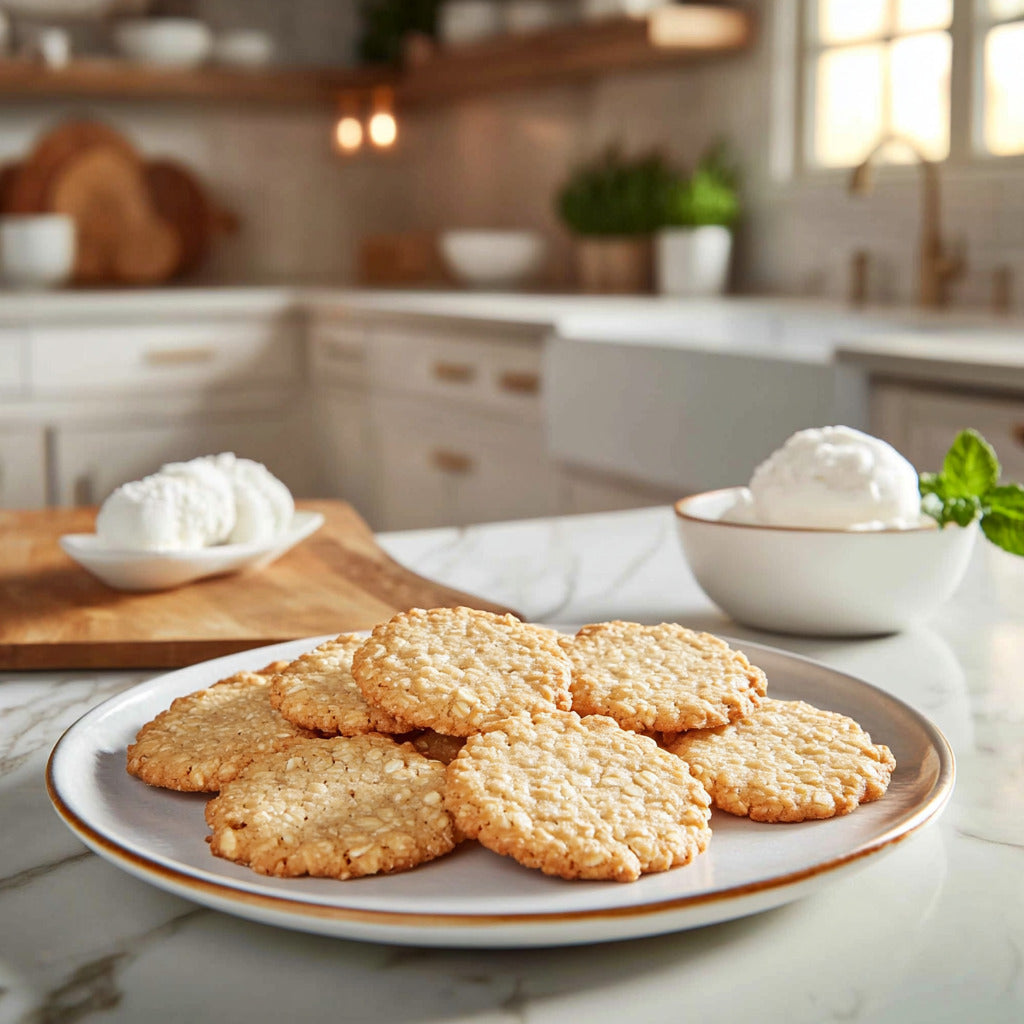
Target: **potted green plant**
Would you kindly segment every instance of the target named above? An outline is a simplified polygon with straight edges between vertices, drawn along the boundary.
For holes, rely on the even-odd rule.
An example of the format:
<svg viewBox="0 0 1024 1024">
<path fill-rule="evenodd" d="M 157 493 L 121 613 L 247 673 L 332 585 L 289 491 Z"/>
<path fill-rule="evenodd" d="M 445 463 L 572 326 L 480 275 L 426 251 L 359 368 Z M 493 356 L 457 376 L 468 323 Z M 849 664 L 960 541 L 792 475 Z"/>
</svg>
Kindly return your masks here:
<svg viewBox="0 0 1024 1024">
<path fill-rule="evenodd" d="M 663 223 L 667 190 L 678 175 L 658 152 L 629 157 L 616 148 L 611 148 L 575 170 L 558 192 L 556 203 L 559 216 L 576 237 L 577 276 L 582 290 L 588 292 L 641 292 L 650 290 L 652 282 L 652 235 Z"/>
<path fill-rule="evenodd" d="M 677 180 L 668 188 L 664 211 L 664 223 L 656 238 L 656 268 L 657 290 L 663 294 L 686 295 L 712 295 L 724 293 L 727 285 L 733 244 L 733 231 L 741 210 L 738 188 L 738 175 L 724 143 L 717 143 L 704 154 L 691 175 Z"/>
</svg>

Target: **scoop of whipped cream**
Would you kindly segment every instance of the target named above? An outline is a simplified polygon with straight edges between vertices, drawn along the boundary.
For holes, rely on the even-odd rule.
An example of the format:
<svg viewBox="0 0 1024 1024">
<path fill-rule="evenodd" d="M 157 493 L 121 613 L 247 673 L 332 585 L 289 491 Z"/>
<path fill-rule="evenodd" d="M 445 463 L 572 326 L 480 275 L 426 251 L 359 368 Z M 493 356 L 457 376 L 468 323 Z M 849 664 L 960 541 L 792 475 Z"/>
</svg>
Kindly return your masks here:
<svg viewBox="0 0 1024 1024">
<path fill-rule="evenodd" d="M 272 539 L 289 528 L 294 514 L 294 500 L 288 488 L 263 465 L 228 452 L 165 465 L 155 474 L 120 486 L 104 502 L 97 517 L 96 533 L 107 547 L 144 551 L 185 551 L 223 543 L 261 543 Z"/>
<path fill-rule="evenodd" d="M 880 439 L 843 425 L 798 431 L 756 468 L 748 487 L 742 490 L 733 506 L 722 517 L 725 521 L 780 526 L 861 530 L 916 527 L 922 524 L 917 470 L 895 448 Z"/>
</svg>

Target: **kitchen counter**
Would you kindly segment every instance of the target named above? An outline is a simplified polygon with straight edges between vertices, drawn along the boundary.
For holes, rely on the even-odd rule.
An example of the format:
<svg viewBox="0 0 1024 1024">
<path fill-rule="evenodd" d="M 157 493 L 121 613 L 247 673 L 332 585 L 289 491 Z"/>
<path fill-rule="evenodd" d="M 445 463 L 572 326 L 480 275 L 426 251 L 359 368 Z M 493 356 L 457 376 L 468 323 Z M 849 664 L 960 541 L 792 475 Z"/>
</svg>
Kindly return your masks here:
<svg viewBox="0 0 1024 1024">
<path fill-rule="evenodd" d="M 672 511 L 658 508 L 621 513 L 381 535 L 380 541 L 400 562 L 425 575 L 522 610 L 531 619 L 565 625 L 616 617 L 647 621 L 673 620 L 804 654 L 885 688 L 930 717 L 944 731 L 957 757 L 958 777 L 952 801 L 939 821 L 860 869 L 787 906 L 736 921 L 654 938 L 554 950 L 474 951 L 419 950 L 328 939 L 259 925 L 196 906 L 140 882 L 86 851 L 49 806 L 42 779 L 47 754 L 63 730 L 89 708 L 148 677 L 140 672 L 5 673 L 0 682 L 0 1021 L 280 1021 L 318 1018 L 328 1006 L 333 1021 L 609 1022 L 751 1021 L 814 1024 L 824 1021 L 917 1022 L 1009 1022 L 1024 1019 L 1024 710 L 1024 563 L 983 544 L 959 593 L 930 622 L 904 635 L 859 641 L 807 640 L 745 631 L 716 611 L 698 590 L 677 548 Z"/>
</svg>

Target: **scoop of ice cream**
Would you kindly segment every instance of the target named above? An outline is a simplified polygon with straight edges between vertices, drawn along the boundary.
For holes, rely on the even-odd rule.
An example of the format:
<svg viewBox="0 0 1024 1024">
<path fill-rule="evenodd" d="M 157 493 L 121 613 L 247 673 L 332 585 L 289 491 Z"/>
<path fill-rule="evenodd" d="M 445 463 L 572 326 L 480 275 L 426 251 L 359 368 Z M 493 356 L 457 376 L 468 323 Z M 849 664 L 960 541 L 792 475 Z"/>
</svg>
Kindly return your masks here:
<svg viewBox="0 0 1024 1024">
<path fill-rule="evenodd" d="M 118 488 L 105 500 L 97 516 L 96 531 L 101 541 L 109 547 L 128 550 L 169 551 L 198 549 L 212 543 L 222 525 L 220 513 L 211 507 L 208 492 L 193 480 L 185 476 L 155 474 L 141 480 L 128 483 Z"/>
<path fill-rule="evenodd" d="M 293 497 L 286 485 L 269 471 L 264 465 L 253 460 L 239 458 L 232 453 L 221 453 L 220 455 L 207 457 L 207 461 L 214 466 L 230 480 L 233 489 L 235 508 L 235 522 L 227 540 L 232 543 L 256 543 L 271 539 L 286 531 L 291 525 L 295 510 Z"/>
<path fill-rule="evenodd" d="M 727 517 L 731 521 L 760 523 L 770 525 L 843 529 L 869 529 L 916 526 L 921 518 L 917 472 L 911 463 L 886 442 L 844 425 L 798 431 L 755 470 L 746 493 L 742 494 Z"/>
<path fill-rule="evenodd" d="M 179 477 L 192 481 L 204 491 L 209 505 L 209 514 L 215 526 L 210 544 L 218 544 L 227 540 L 235 526 L 236 520 L 236 506 L 234 490 L 230 477 L 207 458 L 199 458 L 184 462 L 170 463 L 161 467 L 158 475 Z"/>
</svg>

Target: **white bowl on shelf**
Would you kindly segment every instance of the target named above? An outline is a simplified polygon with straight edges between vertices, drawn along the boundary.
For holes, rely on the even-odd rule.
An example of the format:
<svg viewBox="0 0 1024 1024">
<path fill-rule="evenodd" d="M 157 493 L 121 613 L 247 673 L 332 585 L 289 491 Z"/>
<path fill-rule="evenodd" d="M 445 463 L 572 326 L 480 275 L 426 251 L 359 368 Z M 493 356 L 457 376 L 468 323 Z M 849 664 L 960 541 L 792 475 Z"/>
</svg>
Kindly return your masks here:
<svg viewBox="0 0 1024 1024">
<path fill-rule="evenodd" d="M 684 554 L 699 585 L 712 601 L 739 623 L 760 629 L 807 636 L 863 636 L 897 633 L 930 616 L 953 594 L 965 574 L 979 530 L 977 526 L 940 528 L 932 523 L 909 529 L 852 530 L 800 528 L 737 523 L 721 520 L 743 488 L 730 488 L 690 496 L 675 503 L 678 534 Z"/>
<path fill-rule="evenodd" d="M 20 289 L 53 288 L 64 284 L 71 278 L 75 261 L 76 231 L 74 219 L 62 214 L 29 214 L 0 216 L 0 278 L 6 286 Z"/>
<path fill-rule="evenodd" d="M 443 232 L 439 241 L 441 251 L 448 268 L 461 283 L 478 288 L 514 288 L 523 286 L 535 278 L 543 268 L 546 251 L 545 239 L 537 232 L 525 230 L 484 230 L 464 229 Z"/>
<path fill-rule="evenodd" d="M 134 18 L 116 22 L 113 32 L 116 45 L 122 55 L 135 62 L 168 68 L 185 68 L 198 66 L 207 60 L 213 49 L 213 33 L 205 23 L 197 19 L 183 18 Z"/>
</svg>

